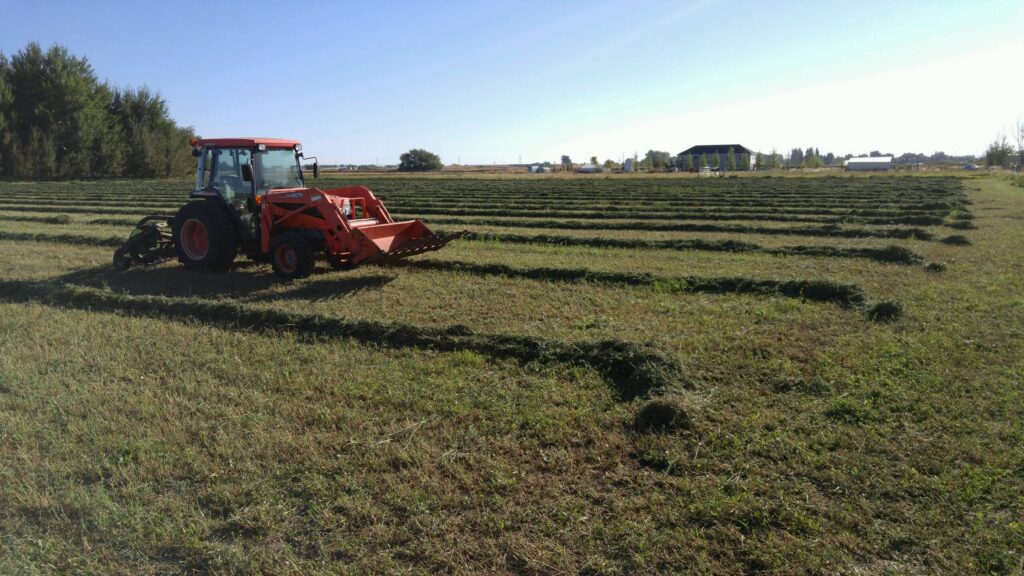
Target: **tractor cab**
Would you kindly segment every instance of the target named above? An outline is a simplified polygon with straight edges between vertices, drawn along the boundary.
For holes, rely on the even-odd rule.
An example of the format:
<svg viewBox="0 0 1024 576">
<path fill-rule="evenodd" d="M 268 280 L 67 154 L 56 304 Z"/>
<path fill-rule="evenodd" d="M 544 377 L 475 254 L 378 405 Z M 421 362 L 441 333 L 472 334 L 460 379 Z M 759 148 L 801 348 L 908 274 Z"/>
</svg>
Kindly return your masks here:
<svg viewBox="0 0 1024 576">
<path fill-rule="evenodd" d="M 242 244 L 250 244 L 258 240 L 259 232 L 258 208 L 260 198 L 271 190 L 305 188 L 305 182 L 301 166 L 302 155 L 300 142 L 293 140 L 266 138 L 231 138 L 193 139 L 189 142 L 193 147 L 193 155 L 197 157 L 196 182 L 191 197 L 196 198 L 220 197 L 229 208 L 236 223 Z M 318 167 L 314 162 L 314 174 L 318 174 Z"/>
<path fill-rule="evenodd" d="M 236 209 L 251 212 L 255 210 L 254 196 L 260 196 L 274 189 L 295 188 L 305 188 L 305 182 L 301 167 L 301 144 L 293 140 L 262 138 L 220 138 L 222 139 L 192 139 L 193 155 L 198 157 L 195 187 L 191 197 L 208 197 L 215 193 Z M 318 173 L 318 167 L 314 162 L 314 174 Z"/>
</svg>

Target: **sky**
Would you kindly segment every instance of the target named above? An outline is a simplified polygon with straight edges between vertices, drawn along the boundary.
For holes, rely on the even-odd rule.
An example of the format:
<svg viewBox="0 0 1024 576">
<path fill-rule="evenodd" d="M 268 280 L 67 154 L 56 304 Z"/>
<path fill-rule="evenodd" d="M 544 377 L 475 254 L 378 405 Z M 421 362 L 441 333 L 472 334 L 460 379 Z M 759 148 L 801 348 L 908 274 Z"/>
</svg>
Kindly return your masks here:
<svg viewBox="0 0 1024 576">
<path fill-rule="evenodd" d="M 735 143 L 764 152 L 813 147 L 838 154 L 866 152 L 980 154 L 996 136 L 1024 117 L 1024 79 L 1019 63 L 1024 50 L 1024 3 L 1019 0 L 807 2 L 738 0 L 541 2 L 444 1 L 328 2 L 261 1 L 179 2 L 0 0 L 0 52 L 10 55 L 34 40 L 44 47 L 57 43 L 90 61 L 98 77 L 120 87 L 148 86 L 163 95 L 175 120 L 205 136 L 262 136 L 296 138 L 323 163 L 396 163 L 401 152 L 422 147 L 439 154 L 445 163 L 479 164 L 557 161 L 563 153 L 580 162 L 592 157 L 617 160 L 654 149 L 677 153 L 696 144 Z"/>
</svg>

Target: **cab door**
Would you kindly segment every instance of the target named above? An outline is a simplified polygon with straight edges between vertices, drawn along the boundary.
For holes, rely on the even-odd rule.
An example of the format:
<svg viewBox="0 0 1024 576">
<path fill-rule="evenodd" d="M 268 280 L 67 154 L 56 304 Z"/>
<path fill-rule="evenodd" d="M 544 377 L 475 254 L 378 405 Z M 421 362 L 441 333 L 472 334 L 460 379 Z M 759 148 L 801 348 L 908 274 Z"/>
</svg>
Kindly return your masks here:
<svg viewBox="0 0 1024 576">
<path fill-rule="evenodd" d="M 255 185 L 253 175 L 253 150 L 243 147 L 210 147 L 205 150 L 201 187 L 203 191 L 217 193 L 229 208 L 238 225 L 238 229 L 243 242 L 249 242 L 258 239 L 257 228 L 258 219 L 256 215 L 257 207 L 254 199 Z"/>
</svg>

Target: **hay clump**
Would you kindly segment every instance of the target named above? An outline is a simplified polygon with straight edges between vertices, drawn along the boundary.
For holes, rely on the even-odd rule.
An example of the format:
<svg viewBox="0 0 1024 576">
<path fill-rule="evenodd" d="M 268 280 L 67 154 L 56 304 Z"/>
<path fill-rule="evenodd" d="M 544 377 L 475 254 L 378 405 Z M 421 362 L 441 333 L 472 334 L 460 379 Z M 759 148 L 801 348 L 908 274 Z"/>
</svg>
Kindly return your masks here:
<svg viewBox="0 0 1024 576">
<path fill-rule="evenodd" d="M 881 301 L 868 308 L 867 315 L 870 320 L 877 322 L 892 322 L 897 320 L 903 315 L 904 309 L 901 303 L 897 301 Z"/>
<path fill-rule="evenodd" d="M 951 235 L 946 237 L 941 240 L 942 243 L 950 245 L 956 245 L 960 246 L 965 245 L 970 245 L 971 243 L 969 239 L 966 236 L 957 234 L 958 235 Z"/>
<path fill-rule="evenodd" d="M 634 428 L 637 432 L 646 433 L 652 432 L 661 433 L 693 429 L 693 420 L 690 412 L 690 408 L 679 395 L 665 395 L 653 399 L 644 404 L 637 413 L 634 420 Z"/>
</svg>

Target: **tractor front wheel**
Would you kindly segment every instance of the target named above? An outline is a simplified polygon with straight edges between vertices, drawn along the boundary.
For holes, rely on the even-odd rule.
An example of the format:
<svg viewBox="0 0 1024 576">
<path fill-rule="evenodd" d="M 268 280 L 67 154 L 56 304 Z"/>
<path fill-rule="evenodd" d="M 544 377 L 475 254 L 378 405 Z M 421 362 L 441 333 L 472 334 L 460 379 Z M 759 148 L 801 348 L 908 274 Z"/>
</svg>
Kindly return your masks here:
<svg viewBox="0 0 1024 576">
<path fill-rule="evenodd" d="M 271 243 L 269 254 L 274 271 L 280 277 L 289 280 L 308 277 L 312 272 L 315 266 L 315 253 L 312 245 L 303 234 L 295 232 L 286 232 L 276 237 Z"/>
<path fill-rule="evenodd" d="M 172 223 L 172 233 L 179 260 L 189 269 L 200 271 L 221 272 L 229 268 L 237 255 L 239 244 L 233 219 L 225 207 L 212 201 L 203 200 L 189 203 L 181 208 Z"/>
</svg>

